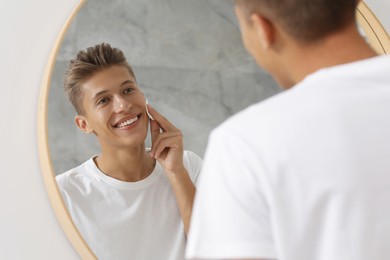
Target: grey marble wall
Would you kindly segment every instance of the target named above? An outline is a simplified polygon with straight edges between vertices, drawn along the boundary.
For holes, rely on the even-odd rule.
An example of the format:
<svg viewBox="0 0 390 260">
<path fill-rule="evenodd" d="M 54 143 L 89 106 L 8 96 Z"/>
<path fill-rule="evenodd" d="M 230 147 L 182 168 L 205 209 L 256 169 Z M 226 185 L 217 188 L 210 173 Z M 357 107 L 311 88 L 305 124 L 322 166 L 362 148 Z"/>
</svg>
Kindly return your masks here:
<svg viewBox="0 0 390 260">
<path fill-rule="evenodd" d="M 57 175 L 80 164 L 95 154 L 99 154 L 99 145 L 94 136 L 81 133 L 74 124 L 75 112 L 66 98 L 62 88 L 63 76 L 69 61 L 78 51 L 102 42 L 110 43 L 114 47 L 122 49 L 135 72 L 139 85 L 153 106 L 179 128 L 184 134 L 185 149 L 191 150 L 203 157 L 210 131 L 228 117 L 255 102 L 261 101 L 280 91 L 277 85 L 270 76 L 259 68 L 243 47 L 238 26 L 231 1 L 199 0 L 115 0 L 111 1 L 95 0 L 86 3 L 77 15 L 66 34 L 58 55 L 53 73 L 49 99 L 48 130 L 52 162 Z M 150 146 L 149 137 L 146 144 Z"/>
</svg>

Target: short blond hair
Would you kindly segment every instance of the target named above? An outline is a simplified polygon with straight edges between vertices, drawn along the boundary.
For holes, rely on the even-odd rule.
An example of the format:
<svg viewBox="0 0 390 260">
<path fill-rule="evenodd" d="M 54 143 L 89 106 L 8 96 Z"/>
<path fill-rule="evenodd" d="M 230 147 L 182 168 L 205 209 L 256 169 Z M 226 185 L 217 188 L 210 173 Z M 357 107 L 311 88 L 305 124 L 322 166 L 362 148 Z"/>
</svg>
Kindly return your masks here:
<svg viewBox="0 0 390 260">
<path fill-rule="evenodd" d="M 84 109 L 82 105 L 83 96 L 82 89 L 83 83 L 96 73 L 112 66 L 124 66 L 135 79 L 134 73 L 131 67 L 128 63 L 122 51 L 119 49 L 111 47 L 109 43 L 102 43 L 81 51 L 77 55 L 75 59 L 71 60 L 68 68 L 65 74 L 64 88 L 69 100 L 72 104 L 78 114 L 84 114 Z"/>
</svg>

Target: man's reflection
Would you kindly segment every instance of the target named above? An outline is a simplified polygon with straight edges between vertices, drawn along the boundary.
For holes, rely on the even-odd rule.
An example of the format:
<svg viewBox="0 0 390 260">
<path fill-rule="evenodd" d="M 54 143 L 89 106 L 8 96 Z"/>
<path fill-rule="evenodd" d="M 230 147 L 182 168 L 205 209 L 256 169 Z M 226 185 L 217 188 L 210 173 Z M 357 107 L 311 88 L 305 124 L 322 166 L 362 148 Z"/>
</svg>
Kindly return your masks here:
<svg viewBox="0 0 390 260">
<path fill-rule="evenodd" d="M 182 133 L 164 117 L 148 105 L 149 112 L 155 120 L 150 120 L 146 112 L 145 97 L 139 88 L 133 71 L 120 50 L 103 43 L 79 52 L 75 59 L 71 61 L 65 76 L 65 90 L 77 113 L 74 121 L 81 131 L 94 134 L 100 143 L 101 154 L 94 156 L 82 164 L 60 175 L 56 178 L 65 203 L 74 222 L 85 240 L 99 259 L 183 259 L 186 239 L 195 191 L 195 183 L 201 168 L 201 158 L 189 151 L 183 151 Z M 152 149 L 145 149 L 145 143 L 149 123 L 152 140 Z"/>
</svg>

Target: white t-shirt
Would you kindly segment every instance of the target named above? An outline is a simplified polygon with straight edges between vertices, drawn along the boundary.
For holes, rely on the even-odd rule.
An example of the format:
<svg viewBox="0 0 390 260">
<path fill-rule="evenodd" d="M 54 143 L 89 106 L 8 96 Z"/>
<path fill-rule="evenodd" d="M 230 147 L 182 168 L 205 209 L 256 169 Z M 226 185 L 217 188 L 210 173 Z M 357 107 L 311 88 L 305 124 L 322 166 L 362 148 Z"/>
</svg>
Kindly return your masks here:
<svg viewBox="0 0 390 260">
<path fill-rule="evenodd" d="M 225 258 L 269 258 L 303 260 L 366 260 L 390 260 L 390 56 L 381 56 L 358 62 L 323 69 L 307 77 L 300 84 L 265 101 L 252 106 L 228 120 L 212 132 L 206 153 L 194 205 L 186 254 L 188 258 L 220 259 Z"/>
<path fill-rule="evenodd" d="M 83 164 L 56 177 L 57 182 L 68 210 L 76 226 L 87 243 L 98 258 L 109 260 L 134 259 L 150 260 L 167 259 L 184 259 L 186 240 L 182 219 L 176 201 L 174 193 L 161 165 L 157 162 L 154 170 L 146 179 L 136 182 L 124 182 L 110 177 L 101 172 L 91 158 Z M 192 180 L 195 184 L 200 171 L 202 160 L 194 153 L 185 150 L 183 158 L 184 164 Z"/>
</svg>

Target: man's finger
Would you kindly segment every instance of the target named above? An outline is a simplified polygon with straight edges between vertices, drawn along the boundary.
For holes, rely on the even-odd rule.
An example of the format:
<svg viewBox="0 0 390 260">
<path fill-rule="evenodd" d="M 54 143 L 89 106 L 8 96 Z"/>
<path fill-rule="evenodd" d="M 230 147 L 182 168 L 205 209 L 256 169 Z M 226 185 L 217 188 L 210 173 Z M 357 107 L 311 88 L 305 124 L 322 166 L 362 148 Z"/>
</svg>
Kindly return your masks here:
<svg viewBox="0 0 390 260">
<path fill-rule="evenodd" d="M 156 152 L 156 149 L 160 144 L 161 141 L 165 139 L 175 138 L 179 138 L 181 139 L 177 139 L 176 143 L 182 146 L 182 136 L 180 132 L 164 132 L 166 133 L 161 133 L 154 137 L 156 138 L 152 139 L 152 145 L 150 153 L 153 158 Z"/>
<path fill-rule="evenodd" d="M 155 148 L 154 152 L 154 156 L 156 159 L 160 157 L 161 154 L 166 148 L 171 149 L 175 149 L 180 148 L 180 144 L 178 144 L 176 138 L 174 137 L 168 137 L 170 138 L 165 138 L 159 141 L 158 145 Z"/>
</svg>

